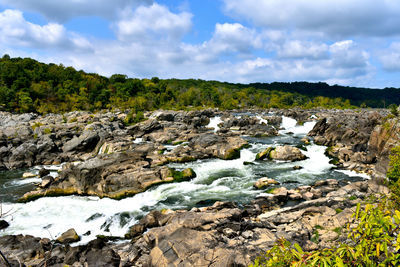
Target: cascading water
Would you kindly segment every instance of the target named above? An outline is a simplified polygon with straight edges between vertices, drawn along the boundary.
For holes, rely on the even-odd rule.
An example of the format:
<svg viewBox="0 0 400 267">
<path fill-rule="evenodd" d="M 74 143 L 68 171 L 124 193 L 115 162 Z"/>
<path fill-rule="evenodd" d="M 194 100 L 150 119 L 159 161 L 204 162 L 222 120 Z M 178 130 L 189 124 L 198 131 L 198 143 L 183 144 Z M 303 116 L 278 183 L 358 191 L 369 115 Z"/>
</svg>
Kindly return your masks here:
<svg viewBox="0 0 400 267">
<path fill-rule="evenodd" d="M 205 127 L 209 128 L 213 128 L 214 130 L 214 132 L 216 132 L 221 128 L 217 125 L 222 122 L 222 121 L 221 117 L 217 116 L 215 117 L 210 118 L 210 120 L 209 124 Z"/>
<path fill-rule="evenodd" d="M 239 159 L 227 161 L 218 159 L 200 160 L 194 162 L 169 165 L 180 170 L 189 167 L 193 168 L 197 175 L 193 180 L 179 183 L 163 184 L 152 188 L 147 191 L 119 201 L 105 198 L 72 196 L 43 198 L 25 204 L 15 203 L 18 196 L 33 188 L 32 183 L 40 182 L 40 178 L 33 178 L 29 180 L 21 180 L 22 172 L 15 173 L 11 176 L 0 175 L 0 185 L 2 190 L 3 206 L 3 211 L 9 211 L 7 219 L 10 223 L 10 227 L 0 234 L 28 234 L 41 237 L 53 238 L 70 228 L 74 228 L 82 237 L 81 243 L 85 243 L 93 239 L 99 234 L 121 236 L 127 232 L 129 226 L 133 224 L 152 209 L 188 209 L 192 207 L 209 205 L 218 200 L 225 201 L 235 201 L 239 203 L 247 203 L 263 191 L 253 189 L 253 182 L 262 177 L 268 177 L 277 180 L 284 186 L 289 188 L 310 184 L 317 180 L 332 178 L 339 179 L 347 179 L 355 173 L 340 172 L 333 170 L 328 158 L 324 155 L 325 147 L 312 144 L 306 147 L 307 151 L 302 152 L 309 158 L 303 161 L 293 162 L 255 161 L 256 154 L 270 146 L 274 146 L 289 143 L 293 145 L 301 144 L 300 140 L 314 126 L 315 122 L 307 122 L 299 127 L 296 120 L 283 116 L 281 133 L 278 137 L 258 138 L 246 137 L 251 147 L 242 150 Z M 215 117 L 210 120 L 209 128 L 213 128 L 215 132 L 219 129 L 218 124 L 222 121 L 220 117 Z M 56 176 L 59 166 L 51 171 Z M 301 170 L 295 170 L 293 166 L 302 166 Z M 29 171 L 37 171 L 37 168 Z"/>
</svg>

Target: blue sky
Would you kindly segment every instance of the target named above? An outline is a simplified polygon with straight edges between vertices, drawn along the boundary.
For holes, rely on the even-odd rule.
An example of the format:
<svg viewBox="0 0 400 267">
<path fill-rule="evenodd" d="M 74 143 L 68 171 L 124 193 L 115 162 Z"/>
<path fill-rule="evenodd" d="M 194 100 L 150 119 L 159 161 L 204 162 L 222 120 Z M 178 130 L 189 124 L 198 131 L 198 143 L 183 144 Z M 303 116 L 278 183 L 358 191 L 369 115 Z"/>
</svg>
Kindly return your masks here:
<svg viewBox="0 0 400 267">
<path fill-rule="evenodd" d="M 61 64 L 108 76 L 115 73 L 126 74 L 131 77 L 148 78 L 156 76 L 163 78 L 195 78 L 233 82 L 320 81 L 335 84 L 378 88 L 389 87 L 400 87 L 400 1 L 396 0 L 204 0 L 90 0 L 0 0 L 0 54 L 8 54 L 13 57 L 31 57 L 43 62 Z"/>
</svg>

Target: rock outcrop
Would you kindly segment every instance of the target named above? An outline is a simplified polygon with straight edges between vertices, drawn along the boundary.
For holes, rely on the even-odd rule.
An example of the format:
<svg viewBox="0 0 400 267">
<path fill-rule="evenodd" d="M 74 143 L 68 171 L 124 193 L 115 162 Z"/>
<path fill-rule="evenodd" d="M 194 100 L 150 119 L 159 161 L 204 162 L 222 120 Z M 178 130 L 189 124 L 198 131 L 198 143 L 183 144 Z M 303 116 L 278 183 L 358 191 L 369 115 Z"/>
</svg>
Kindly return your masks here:
<svg viewBox="0 0 400 267">
<path fill-rule="evenodd" d="M 108 155 L 104 155 L 90 159 L 85 162 L 77 164 L 71 163 L 67 165 L 57 178 L 38 189 L 38 190 L 27 193 L 19 200 L 23 202 L 28 201 L 44 196 L 71 195 L 69 194 L 86 195 L 93 195 L 101 197 L 107 197 L 115 199 L 119 199 L 137 194 L 152 186 L 163 183 L 184 181 L 195 177 L 196 175 L 193 170 L 189 169 L 181 172 L 164 166 L 157 166 L 150 168 L 150 164 L 144 153 L 140 154 L 140 148 L 146 148 L 142 146 L 131 152 L 121 152 Z"/>
<path fill-rule="evenodd" d="M 380 176 L 384 176 L 388 170 L 389 164 L 389 156 L 392 149 L 400 144 L 400 124 L 398 118 L 386 119 L 382 124 L 376 126 L 372 132 L 368 144 L 368 156 L 371 160 L 376 161 L 375 168 L 376 174 Z"/>
<path fill-rule="evenodd" d="M 324 115 L 325 117 L 318 121 L 312 130 L 308 135 L 314 137 L 314 143 L 328 146 L 327 154 L 333 158 L 332 163 L 344 168 L 373 175 L 377 175 L 374 166 L 376 162 L 377 148 L 377 136 L 380 136 L 376 132 L 380 129 L 383 118 L 388 114 L 387 110 L 377 110 L 375 111 L 367 111 L 358 113 L 353 111 L 332 111 Z M 375 127 L 378 127 L 375 131 Z"/>
</svg>

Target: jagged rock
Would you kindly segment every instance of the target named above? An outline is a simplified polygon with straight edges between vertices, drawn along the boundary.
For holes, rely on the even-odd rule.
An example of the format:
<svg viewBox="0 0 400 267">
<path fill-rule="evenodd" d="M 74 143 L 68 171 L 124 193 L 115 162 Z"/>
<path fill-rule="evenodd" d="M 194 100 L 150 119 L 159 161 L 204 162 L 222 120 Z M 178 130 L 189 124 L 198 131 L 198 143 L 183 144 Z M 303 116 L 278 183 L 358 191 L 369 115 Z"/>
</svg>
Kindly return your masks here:
<svg viewBox="0 0 400 267">
<path fill-rule="evenodd" d="M 46 176 L 42 178 L 42 181 L 39 186 L 41 188 L 46 188 L 50 186 L 50 184 L 54 182 L 54 178 L 51 176 Z"/>
<path fill-rule="evenodd" d="M 364 111 L 359 113 L 355 113 L 351 111 L 337 111 L 325 114 L 325 118 L 320 119 L 308 135 L 313 137 L 316 144 L 324 145 L 332 147 L 332 151 L 328 153 L 330 157 L 333 157 L 332 163 L 339 165 L 346 162 L 350 162 L 345 168 L 360 170 L 366 172 L 373 172 L 372 167 L 368 165 L 377 161 L 376 155 L 380 155 L 378 151 L 385 147 L 383 144 L 378 144 L 379 140 L 390 140 L 390 134 L 382 132 L 382 119 L 388 112 L 378 111 Z M 381 158 L 384 160 L 378 163 L 374 173 L 383 176 L 387 168 L 388 159 L 387 155 Z"/>
<path fill-rule="evenodd" d="M 76 232 L 75 229 L 71 228 L 62 234 L 56 240 L 60 243 L 67 244 L 76 242 L 80 241 L 80 238 Z"/>
<path fill-rule="evenodd" d="M 93 151 L 100 139 L 99 134 L 98 136 L 97 132 L 91 131 L 84 131 L 79 137 L 75 137 L 69 141 L 65 143 L 62 149 L 65 152 L 77 151 L 80 152 L 88 152 Z"/>
</svg>

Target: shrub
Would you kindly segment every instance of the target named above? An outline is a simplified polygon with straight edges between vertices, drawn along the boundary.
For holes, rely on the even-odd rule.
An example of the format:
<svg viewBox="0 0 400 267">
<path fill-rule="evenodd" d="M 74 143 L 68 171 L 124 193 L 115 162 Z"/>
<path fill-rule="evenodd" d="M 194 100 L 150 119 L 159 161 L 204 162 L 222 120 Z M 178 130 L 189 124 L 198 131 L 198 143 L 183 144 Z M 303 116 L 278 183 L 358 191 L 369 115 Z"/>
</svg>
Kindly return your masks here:
<svg viewBox="0 0 400 267">
<path fill-rule="evenodd" d="M 124 124 L 127 125 L 132 125 L 140 122 L 145 120 L 145 118 L 143 112 L 139 111 L 136 113 L 133 111 L 131 111 L 126 117 L 124 120 Z"/>
<path fill-rule="evenodd" d="M 391 183 L 396 183 L 399 181 L 400 175 L 400 146 L 396 146 L 398 147 L 393 148 L 389 157 L 390 161 L 389 165 L 389 169 L 387 173 L 387 177 Z"/>
<path fill-rule="evenodd" d="M 398 252 L 400 248 L 400 211 L 391 209 L 391 202 L 385 198 L 381 203 L 373 205 L 367 203 L 363 211 L 360 204 L 357 205 L 356 211 L 353 215 L 358 222 L 357 227 L 349 230 L 348 239 L 351 240 L 348 245 L 344 243 L 335 248 L 329 249 L 318 250 L 311 252 L 304 252 L 300 246 L 296 243 L 292 244 L 286 240 L 278 240 L 274 246 L 263 255 L 256 259 L 252 267 L 265 266 L 369 266 L 398 266 L 400 263 L 400 255 Z M 338 233 L 342 232 L 337 229 L 334 230 Z"/>
<path fill-rule="evenodd" d="M 392 114 L 397 117 L 399 114 L 397 105 L 393 104 L 390 104 L 392 105 L 388 105 L 390 106 L 388 107 L 391 113 Z"/>
</svg>

